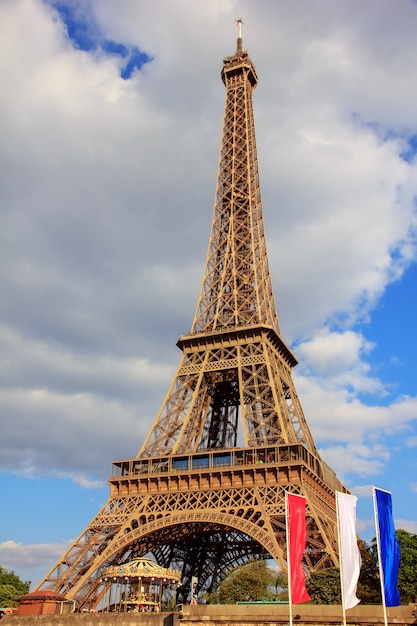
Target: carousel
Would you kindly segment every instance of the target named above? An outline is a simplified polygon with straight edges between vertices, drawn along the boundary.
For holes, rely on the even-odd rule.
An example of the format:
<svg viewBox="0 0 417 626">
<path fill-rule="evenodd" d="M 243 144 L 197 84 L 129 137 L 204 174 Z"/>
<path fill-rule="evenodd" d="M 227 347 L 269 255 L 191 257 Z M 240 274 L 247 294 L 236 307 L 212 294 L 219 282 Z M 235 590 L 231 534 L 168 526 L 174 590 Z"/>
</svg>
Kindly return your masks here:
<svg viewBox="0 0 417 626">
<path fill-rule="evenodd" d="M 107 592 L 102 599 L 103 611 L 126 612 L 137 612 L 171 610 L 175 605 L 177 587 L 181 585 L 181 573 L 176 570 L 159 566 L 151 560 L 146 558 L 138 558 L 122 565 L 117 565 L 106 568 L 102 576 L 101 581 Z"/>
</svg>

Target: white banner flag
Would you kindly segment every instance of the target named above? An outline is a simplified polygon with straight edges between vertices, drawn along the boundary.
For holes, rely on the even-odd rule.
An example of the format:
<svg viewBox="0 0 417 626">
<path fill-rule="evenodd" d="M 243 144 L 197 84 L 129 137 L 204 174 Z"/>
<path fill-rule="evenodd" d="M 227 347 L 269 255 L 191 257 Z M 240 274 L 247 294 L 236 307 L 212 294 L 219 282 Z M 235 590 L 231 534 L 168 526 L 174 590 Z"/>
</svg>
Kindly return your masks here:
<svg viewBox="0 0 417 626">
<path fill-rule="evenodd" d="M 345 609 L 354 608 L 360 601 L 356 596 L 357 585 L 360 573 L 361 563 L 361 555 L 357 544 L 356 527 L 356 507 L 357 497 L 353 495 L 337 492 L 336 493 L 338 516 L 340 570 L 341 574 L 342 600 Z"/>
</svg>

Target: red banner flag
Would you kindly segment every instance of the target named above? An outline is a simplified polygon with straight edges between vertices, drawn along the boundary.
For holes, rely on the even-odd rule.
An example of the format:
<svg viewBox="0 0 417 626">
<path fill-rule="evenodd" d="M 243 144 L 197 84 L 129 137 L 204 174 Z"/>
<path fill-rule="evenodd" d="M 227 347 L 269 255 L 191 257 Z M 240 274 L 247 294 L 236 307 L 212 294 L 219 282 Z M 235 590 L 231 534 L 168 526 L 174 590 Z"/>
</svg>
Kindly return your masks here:
<svg viewBox="0 0 417 626">
<path fill-rule="evenodd" d="M 296 604 L 312 600 L 306 591 L 302 559 L 306 544 L 307 535 L 306 524 L 306 499 L 301 496 L 286 492 L 287 512 L 287 554 L 289 583 L 289 600 L 291 604 Z"/>
</svg>

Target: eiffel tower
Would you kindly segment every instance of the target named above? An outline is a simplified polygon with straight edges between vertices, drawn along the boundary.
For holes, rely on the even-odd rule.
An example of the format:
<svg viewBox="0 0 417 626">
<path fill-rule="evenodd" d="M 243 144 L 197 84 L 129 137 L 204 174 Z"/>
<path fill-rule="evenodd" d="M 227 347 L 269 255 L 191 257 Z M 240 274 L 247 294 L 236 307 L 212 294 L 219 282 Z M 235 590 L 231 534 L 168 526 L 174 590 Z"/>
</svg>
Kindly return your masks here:
<svg viewBox="0 0 417 626">
<path fill-rule="evenodd" d="M 290 373 L 298 361 L 281 336 L 270 275 L 264 229 L 252 103 L 252 94 L 258 81 L 254 65 L 242 47 L 241 23 L 239 19 L 236 54 L 224 59 L 221 77 L 226 89 L 224 119 L 214 211 L 205 269 L 200 295 L 191 331 L 176 342 L 182 353 L 181 361 L 155 422 L 136 457 L 113 462 L 108 502 L 39 585 L 77 600 L 82 606 L 97 606 L 108 590 L 102 576 L 105 568 L 149 555 L 160 566 L 181 569 L 183 586 L 179 590 L 178 602 L 189 597 L 192 576 L 198 578 L 197 591 L 214 589 L 233 567 L 255 560 L 273 559 L 282 571 L 286 570 L 285 491 L 303 495 L 307 502 L 307 543 L 304 565 L 311 571 L 338 565 L 335 491 L 348 491 L 318 454 Z"/>
</svg>

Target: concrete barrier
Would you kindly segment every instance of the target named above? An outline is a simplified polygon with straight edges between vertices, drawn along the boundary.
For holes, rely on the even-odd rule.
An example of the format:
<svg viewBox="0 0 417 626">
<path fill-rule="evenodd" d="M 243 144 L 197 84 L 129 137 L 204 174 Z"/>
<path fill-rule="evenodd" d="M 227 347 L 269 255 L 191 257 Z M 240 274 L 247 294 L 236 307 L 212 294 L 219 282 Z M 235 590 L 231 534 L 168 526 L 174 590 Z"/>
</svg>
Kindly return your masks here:
<svg viewBox="0 0 417 626">
<path fill-rule="evenodd" d="M 86 613 L 61 615 L 17 616 L 4 616 L 0 626 L 134 626 L 205 626 L 275 626 L 279 624 L 288 625 L 288 605 L 259 604 L 260 605 L 198 605 L 194 606 L 184 605 L 181 612 L 177 613 Z M 338 626 L 342 624 L 342 607 L 337 605 L 323 606 L 306 604 L 293 607 L 293 623 L 302 626 Z M 358 606 L 346 612 L 346 623 L 352 626 L 378 626 L 384 624 L 383 611 L 381 606 Z M 387 608 L 388 625 L 410 626 L 417 623 L 416 605 Z"/>
<path fill-rule="evenodd" d="M 229 626 L 233 624 L 239 624 L 247 626 L 264 626 L 277 624 L 288 624 L 289 614 L 289 605 L 257 604 L 259 605 L 236 606 L 212 605 L 184 606 L 181 618 L 182 626 L 208 626 L 208 622 L 213 626 Z M 302 625 L 315 626 L 342 624 L 342 607 L 338 605 L 323 605 L 301 604 L 293 607 L 293 623 Z M 382 606 L 368 605 L 358 606 L 346 612 L 346 623 L 356 626 L 384 624 L 383 610 Z M 398 624 L 409 626 L 417 623 L 417 618 L 414 614 L 416 605 L 407 605 L 387 609 L 388 624 Z"/>
<path fill-rule="evenodd" d="M 0 621 L 1 626 L 114 626 L 152 626 L 180 626 L 179 618 L 179 614 L 165 613 L 94 613 L 86 612 L 60 615 L 4 616 L 2 621 Z"/>
</svg>

